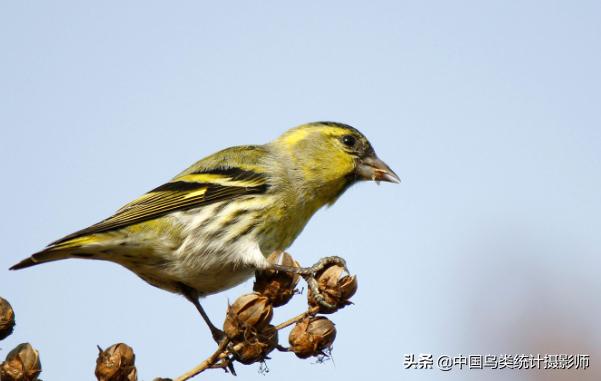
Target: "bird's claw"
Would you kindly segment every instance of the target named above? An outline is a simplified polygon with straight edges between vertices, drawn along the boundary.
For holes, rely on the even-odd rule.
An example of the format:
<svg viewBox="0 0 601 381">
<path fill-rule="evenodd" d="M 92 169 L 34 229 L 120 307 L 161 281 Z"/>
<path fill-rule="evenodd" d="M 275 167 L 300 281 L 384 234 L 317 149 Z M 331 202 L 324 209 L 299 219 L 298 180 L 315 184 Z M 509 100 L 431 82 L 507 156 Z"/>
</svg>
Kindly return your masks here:
<svg viewBox="0 0 601 381">
<path fill-rule="evenodd" d="M 313 276 L 304 277 L 312 293 L 314 300 L 320 305 L 325 308 L 330 309 L 335 309 L 336 306 L 329 303 L 325 300 L 325 298 L 319 289 L 317 281 Z"/>
<path fill-rule="evenodd" d="M 347 267 L 346 262 L 342 257 L 334 256 L 326 257 L 320 259 L 317 263 L 312 266 L 308 268 L 313 276 L 314 276 L 321 271 L 327 267 L 331 265 L 336 265 L 340 266 L 344 268 L 346 272 L 349 272 Z"/>
<path fill-rule="evenodd" d="M 347 273 L 349 272 L 344 259 L 337 256 L 331 256 L 322 258 L 312 266 L 303 268 L 298 268 L 274 264 L 273 267 L 275 270 L 293 273 L 297 274 L 303 277 L 307 283 L 309 288 L 311 291 L 316 302 L 327 309 L 333 309 L 337 307 L 327 302 L 319 289 L 318 283 L 316 279 L 317 274 L 326 268 L 332 265 L 337 265 L 343 267 Z"/>
</svg>

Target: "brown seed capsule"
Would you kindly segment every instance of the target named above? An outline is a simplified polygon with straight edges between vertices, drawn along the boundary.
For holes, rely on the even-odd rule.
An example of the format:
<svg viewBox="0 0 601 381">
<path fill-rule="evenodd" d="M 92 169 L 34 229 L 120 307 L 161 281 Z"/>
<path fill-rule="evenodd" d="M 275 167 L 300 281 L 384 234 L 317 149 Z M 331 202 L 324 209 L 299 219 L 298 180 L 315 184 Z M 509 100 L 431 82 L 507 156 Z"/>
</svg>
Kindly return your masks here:
<svg viewBox="0 0 601 381">
<path fill-rule="evenodd" d="M 260 331 L 270 323 L 273 315 L 273 308 L 268 298 L 258 293 L 250 293 L 241 296 L 231 305 L 228 308 L 225 321 L 223 326 L 225 334 L 232 340 L 244 335 L 249 329 Z"/>
<path fill-rule="evenodd" d="M 14 311 L 13 311 L 12 307 L 8 301 L 0 297 L 0 341 L 12 334 L 15 323 Z"/>
<path fill-rule="evenodd" d="M 278 343 L 278 332 L 273 325 L 268 325 L 260 331 L 248 331 L 248 334 L 239 341 L 234 343 L 232 350 L 235 359 L 244 364 L 250 364 L 265 360 L 270 352 L 274 350 Z"/>
<path fill-rule="evenodd" d="M 358 285 L 356 276 L 350 276 L 343 267 L 336 265 L 332 265 L 317 274 L 316 278 L 318 283 L 318 288 L 326 302 L 336 307 L 328 308 L 318 303 L 315 299 L 313 292 L 309 289 L 308 296 L 308 302 L 311 307 L 319 306 L 319 312 L 324 313 L 332 313 L 352 303 L 348 300 L 354 295 L 357 290 Z"/>
<path fill-rule="evenodd" d="M 41 372 L 41 365 L 38 351 L 33 348 L 29 343 L 24 343 L 19 345 L 9 352 L 5 360 L 0 367 L 0 380 L 5 381 L 32 381 L 37 380 L 39 375 Z"/>
<path fill-rule="evenodd" d="M 315 317 L 308 317 L 297 323 L 291 331 L 289 335 L 290 350 L 294 352 L 299 358 L 306 358 L 323 354 L 323 350 L 331 346 L 336 336 L 336 329 L 334 323 L 325 317 L 321 316 Z"/>
<path fill-rule="evenodd" d="M 254 291 L 258 292 L 269 298 L 275 308 L 287 303 L 295 295 L 295 288 L 299 280 L 299 275 L 283 271 L 269 270 L 257 271 L 255 275 Z M 267 258 L 270 263 L 286 266 L 293 268 L 300 268 L 300 264 L 289 254 L 285 252 L 275 252 Z"/>
<path fill-rule="evenodd" d="M 114 345 L 103 351 L 99 346 L 99 353 L 96 366 L 95 374 L 98 380 L 99 381 L 137 381 L 137 371 L 134 364 L 135 362 L 135 355 L 132 348 L 123 343 L 114 344 Z"/>
</svg>

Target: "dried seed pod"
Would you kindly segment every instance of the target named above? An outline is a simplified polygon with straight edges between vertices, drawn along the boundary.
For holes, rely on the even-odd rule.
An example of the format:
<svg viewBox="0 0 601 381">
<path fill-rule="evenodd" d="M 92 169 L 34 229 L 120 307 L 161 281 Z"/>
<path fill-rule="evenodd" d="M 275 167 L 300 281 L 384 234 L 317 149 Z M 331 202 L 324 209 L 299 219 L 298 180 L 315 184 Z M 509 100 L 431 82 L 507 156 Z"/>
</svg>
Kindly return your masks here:
<svg viewBox="0 0 601 381">
<path fill-rule="evenodd" d="M 326 302 L 336 307 L 332 308 L 328 308 L 318 303 L 315 299 L 313 292 L 309 289 L 308 296 L 308 302 L 311 307 L 319 306 L 319 312 L 324 313 L 332 313 L 345 306 L 352 303 L 348 300 L 356 293 L 358 285 L 356 275 L 350 276 L 343 267 L 336 265 L 331 265 L 316 275 L 319 290 Z"/>
<path fill-rule="evenodd" d="M 0 380 L 5 381 L 32 381 L 37 380 L 39 375 L 41 372 L 41 365 L 38 351 L 33 348 L 29 343 L 24 343 L 19 345 L 9 352 L 5 360 L 0 367 Z"/>
<path fill-rule="evenodd" d="M 249 331 L 249 333 L 239 341 L 234 343 L 232 350 L 233 355 L 236 360 L 244 364 L 250 364 L 265 360 L 270 352 L 274 350 L 278 343 L 278 332 L 273 325 L 268 325 L 260 331 Z"/>
<path fill-rule="evenodd" d="M 105 350 L 103 350 L 99 347 L 99 354 L 96 363 L 95 375 L 99 381 L 137 381 L 137 371 L 134 364 L 135 362 L 135 355 L 132 348 L 123 343 L 119 343 L 113 345 Z"/>
<path fill-rule="evenodd" d="M 12 307 L 8 301 L 0 297 L 0 341 L 12 334 L 15 323 L 14 311 L 13 311 Z"/>
<path fill-rule="evenodd" d="M 269 298 L 274 307 L 278 307 L 287 303 L 295 295 L 295 288 L 299 280 L 299 275 L 290 272 L 271 270 L 265 270 L 261 271 L 257 271 L 255 275 L 256 279 L 254 285 L 253 290 Z M 271 263 L 296 268 L 300 268 L 300 264 L 289 254 L 285 252 L 275 252 L 266 259 Z"/>
<path fill-rule="evenodd" d="M 295 353 L 298 358 L 306 358 L 323 354 L 323 350 L 331 346 L 336 336 L 336 329 L 334 323 L 327 318 L 322 316 L 308 317 L 297 323 L 291 331 L 289 335 L 290 350 Z"/>
<path fill-rule="evenodd" d="M 223 326 L 225 334 L 232 340 L 242 336 L 250 329 L 256 331 L 260 331 L 270 323 L 273 315 L 273 308 L 268 298 L 258 293 L 250 293 L 241 296 L 231 305 L 228 308 L 225 321 Z"/>
</svg>

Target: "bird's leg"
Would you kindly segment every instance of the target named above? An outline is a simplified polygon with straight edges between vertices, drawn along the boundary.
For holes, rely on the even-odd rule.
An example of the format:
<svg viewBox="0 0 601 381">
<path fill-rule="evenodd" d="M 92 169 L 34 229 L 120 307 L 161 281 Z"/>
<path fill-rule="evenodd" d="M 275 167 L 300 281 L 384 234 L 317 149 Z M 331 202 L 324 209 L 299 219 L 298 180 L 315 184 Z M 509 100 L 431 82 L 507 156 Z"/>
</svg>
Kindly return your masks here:
<svg viewBox="0 0 601 381">
<path fill-rule="evenodd" d="M 195 292 L 190 288 L 186 286 L 182 286 L 182 293 L 186 299 L 190 301 L 196 308 L 207 325 L 211 332 L 213 338 L 215 342 L 220 343 L 224 339 L 225 335 L 223 331 L 218 328 L 213 324 L 201 305 L 198 299 L 199 298 L 196 292 Z"/>
<path fill-rule="evenodd" d="M 343 258 L 336 256 L 331 256 L 322 258 L 312 266 L 304 268 L 299 268 L 275 264 L 272 265 L 274 270 L 298 274 L 303 277 L 314 296 L 315 300 L 321 305 L 327 308 L 334 308 L 336 307 L 327 302 L 319 290 L 317 281 L 315 278 L 318 272 L 319 272 L 330 265 L 338 265 L 344 268 L 348 272 L 346 262 Z"/>
<path fill-rule="evenodd" d="M 213 338 L 216 343 L 220 343 L 223 339 L 225 336 L 224 332 L 215 326 L 210 320 L 208 316 L 200 304 L 197 298 L 191 302 L 195 305 L 195 306 L 201 315 L 203 319 L 209 328 L 211 332 L 211 334 Z"/>
</svg>

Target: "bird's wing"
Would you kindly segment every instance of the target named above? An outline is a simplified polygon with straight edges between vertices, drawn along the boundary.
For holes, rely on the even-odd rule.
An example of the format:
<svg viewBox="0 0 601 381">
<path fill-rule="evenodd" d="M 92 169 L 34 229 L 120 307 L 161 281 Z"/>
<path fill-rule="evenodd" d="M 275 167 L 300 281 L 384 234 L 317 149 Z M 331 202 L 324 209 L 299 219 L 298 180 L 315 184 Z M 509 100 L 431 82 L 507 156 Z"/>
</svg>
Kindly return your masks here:
<svg viewBox="0 0 601 381">
<path fill-rule="evenodd" d="M 190 209 L 221 201 L 230 200 L 246 195 L 265 193 L 269 186 L 266 175 L 258 163 L 261 154 L 259 145 L 258 146 L 236 147 L 221 151 L 198 162 L 177 176 L 169 182 L 154 189 L 121 208 L 112 216 L 94 225 L 71 234 L 51 244 L 53 246 L 84 236 L 114 230 L 160 217 L 171 212 Z M 236 167 L 231 163 L 240 163 Z"/>
</svg>

